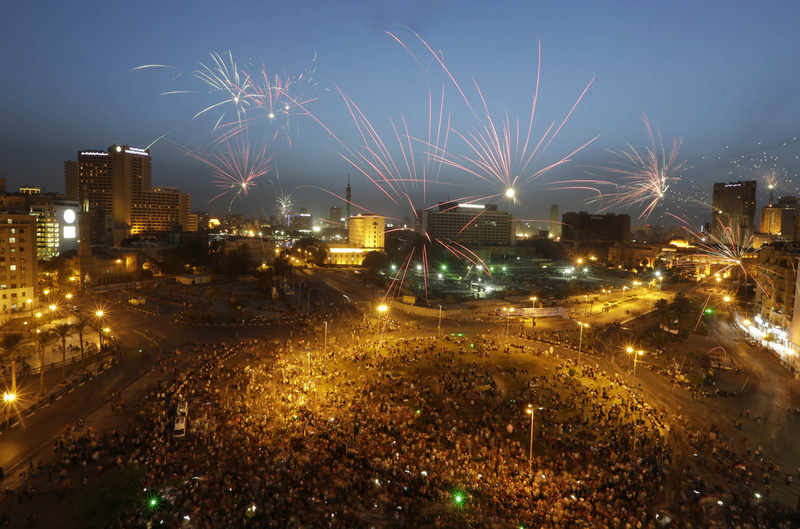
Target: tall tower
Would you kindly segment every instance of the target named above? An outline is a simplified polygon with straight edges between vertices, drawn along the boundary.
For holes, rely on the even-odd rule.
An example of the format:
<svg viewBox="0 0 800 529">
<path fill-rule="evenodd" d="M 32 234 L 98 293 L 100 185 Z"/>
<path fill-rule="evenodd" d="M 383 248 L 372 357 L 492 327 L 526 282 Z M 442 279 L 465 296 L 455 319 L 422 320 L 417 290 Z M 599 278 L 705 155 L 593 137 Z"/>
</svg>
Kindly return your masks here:
<svg viewBox="0 0 800 529">
<path fill-rule="evenodd" d="M 712 223 L 711 232 L 714 237 L 723 244 L 729 244 L 733 243 L 740 245 L 754 234 L 754 220 L 756 209 L 756 181 L 740 181 L 728 183 L 714 183 L 713 198 Z"/>
<path fill-rule="evenodd" d="M 351 188 L 349 180 L 350 176 L 349 174 L 346 189 L 346 207 L 345 224 L 345 228 L 349 228 L 349 220 L 351 209 Z"/>
<path fill-rule="evenodd" d="M 556 238 L 561 236 L 561 225 L 559 222 L 559 217 L 558 212 L 559 210 L 557 205 L 552 205 L 550 212 L 550 226 L 549 230 L 552 238 Z"/>
</svg>

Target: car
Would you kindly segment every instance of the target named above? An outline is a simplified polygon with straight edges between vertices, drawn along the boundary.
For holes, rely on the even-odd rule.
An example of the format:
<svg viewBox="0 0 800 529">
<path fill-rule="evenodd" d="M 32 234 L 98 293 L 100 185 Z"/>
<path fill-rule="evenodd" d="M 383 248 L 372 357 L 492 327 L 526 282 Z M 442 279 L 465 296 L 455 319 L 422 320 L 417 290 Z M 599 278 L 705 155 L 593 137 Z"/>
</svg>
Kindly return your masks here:
<svg viewBox="0 0 800 529">
<path fill-rule="evenodd" d="M 176 418 L 173 433 L 173 438 L 177 439 L 181 439 L 185 437 L 186 431 L 186 416 L 180 416 Z"/>
<path fill-rule="evenodd" d="M 177 406 L 176 409 L 176 416 L 179 417 L 186 417 L 188 414 L 188 403 L 185 401 L 180 401 Z"/>
</svg>

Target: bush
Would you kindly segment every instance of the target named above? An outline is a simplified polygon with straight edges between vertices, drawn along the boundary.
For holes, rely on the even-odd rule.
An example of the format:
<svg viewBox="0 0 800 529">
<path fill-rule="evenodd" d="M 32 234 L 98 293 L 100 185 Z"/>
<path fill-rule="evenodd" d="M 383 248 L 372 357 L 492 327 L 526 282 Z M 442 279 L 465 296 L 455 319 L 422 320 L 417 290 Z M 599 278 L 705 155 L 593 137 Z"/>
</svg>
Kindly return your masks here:
<svg viewBox="0 0 800 529">
<path fill-rule="evenodd" d="M 570 368 L 568 372 L 568 373 L 570 377 L 574 377 L 576 373 L 576 370 L 574 368 Z"/>
</svg>

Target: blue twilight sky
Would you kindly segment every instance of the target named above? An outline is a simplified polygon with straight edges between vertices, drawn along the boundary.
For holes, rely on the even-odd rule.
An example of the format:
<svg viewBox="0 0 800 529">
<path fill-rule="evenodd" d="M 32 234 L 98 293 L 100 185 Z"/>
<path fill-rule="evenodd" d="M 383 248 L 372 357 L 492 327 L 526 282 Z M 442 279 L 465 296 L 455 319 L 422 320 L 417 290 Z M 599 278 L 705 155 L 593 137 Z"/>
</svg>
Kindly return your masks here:
<svg viewBox="0 0 800 529">
<path fill-rule="evenodd" d="M 449 129 L 445 158 L 465 166 L 478 157 L 463 141 L 489 122 L 475 86 L 479 86 L 496 127 L 508 116 L 514 130 L 519 119 L 523 146 L 536 84 L 538 44 L 542 49 L 540 86 L 529 152 L 553 122 L 556 130 L 593 77 L 594 81 L 556 138 L 526 167 L 523 178 L 564 157 L 598 135 L 598 139 L 557 168 L 518 188 L 515 203 L 501 197 L 486 199 L 512 211 L 521 219 L 549 219 L 549 209 L 598 211 L 614 201 L 586 203 L 597 193 L 563 181 L 620 179 L 604 170 L 628 144 L 641 151 L 651 143 L 642 116 L 661 129 L 667 149 L 673 137 L 683 139 L 678 161 L 686 160 L 679 177 L 647 222 L 673 223 L 665 212 L 687 217 L 696 224 L 706 220 L 712 182 L 759 178 L 766 169 L 783 171 L 779 194 L 794 193 L 800 166 L 799 118 L 800 34 L 795 27 L 800 7 L 795 1 L 566 1 L 562 2 L 408 1 L 162 1 L 127 2 L 16 2 L 6 5 L 0 23 L 4 78 L 0 86 L 0 174 L 11 191 L 22 185 L 41 185 L 49 191 L 63 191 L 63 161 L 74 160 L 79 149 L 105 149 L 116 142 L 144 148 L 166 134 L 151 147 L 154 186 L 178 187 L 192 194 L 195 210 L 274 214 L 276 194 L 291 193 L 296 204 L 318 217 L 328 217 L 328 207 L 341 204 L 348 173 L 353 187 L 353 201 L 362 208 L 402 219 L 413 210 L 447 199 L 491 197 L 506 190 L 502 182 L 484 174 L 485 179 L 424 156 L 432 99 L 435 118 L 444 91 L 443 131 Z M 241 72 L 257 80 L 267 74 L 293 80 L 286 93 L 301 101 L 314 118 L 293 109 L 271 121 L 262 108 L 248 110 L 247 130 L 220 145 L 221 125 L 236 123 L 235 103 L 190 73 L 214 64 L 210 54 L 230 51 Z M 257 179 L 248 196 L 235 198 L 232 191 L 209 203 L 218 193 L 211 167 L 186 154 L 204 152 L 230 158 L 246 140 L 252 152 L 276 153 L 270 171 Z M 365 146 L 342 94 L 362 111 L 399 169 L 392 187 L 382 190 L 351 164 Z M 463 91 L 474 113 L 416 34 L 435 50 Z M 414 182 L 405 168 L 411 149 L 417 154 Z M 643 205 L 626 209 L 615 205 L 609 210 L 640 215 Z M 219 106 L 192 120 L 200 110 L 219 102 Z M 152 63 L 172 67 L 134 69 Z M 400 147 L 392 125 L 402 130 Z M 614 193 L 614 186 L 602 186 L 599 192 Z M 386 33 L 394 33 L 409 49 Z"/>
</svg>

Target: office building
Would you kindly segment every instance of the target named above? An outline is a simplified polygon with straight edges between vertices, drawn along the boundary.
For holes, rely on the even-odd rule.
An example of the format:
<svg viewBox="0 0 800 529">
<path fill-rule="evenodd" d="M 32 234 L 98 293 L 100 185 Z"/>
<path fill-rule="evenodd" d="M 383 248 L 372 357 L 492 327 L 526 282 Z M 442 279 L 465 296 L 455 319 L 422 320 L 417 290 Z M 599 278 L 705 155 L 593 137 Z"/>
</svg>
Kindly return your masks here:
<svg viewBox="0 0 800 529">
<path fill-rule="evenodd" d="M 456 242 L 461 244 L 484 245 L 515 245 L 515 221 L 514 216 L 504 211 L 498 211 L 496 205 L 490 205 L 469 203 L 443 202 L 438 204 L 438 209 L 417 210 L 416 231 L 427 235 L 433 240 L 438 239 L 446 243 Z"/>
<path fill-rule="evenodd" d="M 384 252 L 385 217 L 374 215 L 364 215 L 360 214 L 347 219 L 348 231 L 348 244 L 338 243 L 330 243 L 328 249 L 327 264 L 334 265 L 360 266 L 367 254 L 371 252 Z"/>
<path fill-rule="evenodd" d="M 760 224 L 760 233 L 774 236 L 774 239 L 789 240 L 794 240 L 794 225 L 798 210 L 798 199 L 793 196 L 779 197 L 778 204 L 774 204 L 771 199 L 769 204 L 761 209 Z"/>
<path fill-rule="evenodd" d="M 38 304 L 38 275 L 36 225 L 36 220 L 32 215 L 0 213 L 0 305 L 5 319 L 10 314 L 24 310 L 33 310 Z"/>
<path fill-rule="evenodd" d="M 126 238 L 136 235 L 149 235 L 183 229 L 191 228 L 188 216 L 191 210 L 190 196 L 174 188 L 151 188 L 151 175 L 152 163 L 148 150 L 121 145 L 113 145 L 106 151 L 89 150 L 79 151 L 77 161 L 65 161 L 65 188 L 67 199 L 78 201 L 82 210 L 90 212 L 92 225 L 91 230 L 92 242 L 117 246 Z"/>
<path fill-rule="evenodd" d="M 562 217 L 562 241 L 567 241 L 577 244 L 601 244 L 626 243 L 630 241 L 631 227 L 631 220 L 629 215 L 625 214 L 618 215 L 614 213 L 609 213 L 602 215 L 594 215 L 583 211 L 565 213 Z"/>
<path fill-rule="evenodd" d="M 348 232 L 350 246 L 355 247 L 368 249 L 368 251 L 384 251 L 385 223 L 385 217 L 374 215 L 357 215 L 350 218 Z"/>
<path fill-rule="evenodd" d="M 342 208 L 338 206 L 334 206 L 330 208 L 328 220 L 332 221 L 335 223 L 341 222 L 342 218 Z"/>
<path fill-rule="evenodd" d="M 311 215 L 307 213 L 302 213 L 298 214 L 291 214 L 287 215 L 287 226 L 290 231 L 305 231 L 310 232 L 312 229 L 312 222 L 313 220 Z"/>
<path fill-rule="evenodd" d="M 557 205 L 552 205 L 550 212 L 550 222 L 549 233 L 551 238 L 559 238 L 562 234 L 562 227 L 559 221 L 558 213 L 559 209 Z"/>
<path fill-rule="evenodd" d="M 37 249 L 37 258 L 41 260 L 48 260 L 64 252 L 78 248 L 78 234 L 79 206 L 77 201 L 69 201 L 58 195 L 34 195 L 29 208 L 29 214 L 36 219 Z"/>
<path fill-rule="evenodd" d="M 742 244 L 754 235 L 754 221 L 756 209 L 756 181 L 740 181 L 742 182 L 715 183 L 713 191 L 711 235 L 722 244 Z"/>
</svg>

